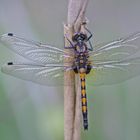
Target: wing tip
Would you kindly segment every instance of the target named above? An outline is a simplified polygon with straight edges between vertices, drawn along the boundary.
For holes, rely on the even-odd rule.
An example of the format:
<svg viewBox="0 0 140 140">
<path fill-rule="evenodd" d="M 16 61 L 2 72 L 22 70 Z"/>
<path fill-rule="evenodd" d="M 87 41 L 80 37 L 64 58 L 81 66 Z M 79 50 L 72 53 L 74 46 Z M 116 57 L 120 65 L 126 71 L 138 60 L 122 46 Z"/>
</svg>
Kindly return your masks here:
<svg viewBox="0 0 140 140">
<path fill-rule="evenodd" d="M 10 37 L 15 35 L 12 33 L 6 33 L 2 35 L 1 36 L 1 37 L 10 36 Z"/>
<path fill-rule="evenodd" d="M 14 35 L 13 33 L 7 33 L 0 36 L 0 41 L 5 44 L 7 45 L 8 43 L 8 45 L 12 43 Z"/>
<path fill-rule="evenodd" d="M 2 35 L 1 34 L 0 39 L 1 41 L 5 40 L 7 36 L 12 37 L 15 35 L 12 33 L 7 33 Z"/>
<path fill-rule="evenodd" d="M 13 64 L 14 66 L 13 62 L 9 62 L 5 64 L 1 67 L 1 71 L 4 73 L 6 73 L 10 70 L 9 69 L 13 68 L 12 67 Z"/>
</svg>

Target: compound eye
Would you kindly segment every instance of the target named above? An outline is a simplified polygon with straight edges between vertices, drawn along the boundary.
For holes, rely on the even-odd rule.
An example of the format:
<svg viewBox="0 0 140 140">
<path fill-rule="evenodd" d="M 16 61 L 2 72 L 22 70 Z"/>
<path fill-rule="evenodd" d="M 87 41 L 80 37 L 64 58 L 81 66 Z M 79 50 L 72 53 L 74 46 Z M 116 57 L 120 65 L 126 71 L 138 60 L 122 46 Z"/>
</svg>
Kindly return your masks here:
<svg viewBox="0 0 140 140">
<path fill-rule="evenodd" d="M 78 39 L 79 37 L 79 34 L 75 34 L 72 38 L 72 39 L 75 43 Z"/>
<path fill-rule="evenodd" d="M 87 39 L 87 35 L 82 33 L 81 32 L 80 36 L 83 40 Z"/>
</svg>

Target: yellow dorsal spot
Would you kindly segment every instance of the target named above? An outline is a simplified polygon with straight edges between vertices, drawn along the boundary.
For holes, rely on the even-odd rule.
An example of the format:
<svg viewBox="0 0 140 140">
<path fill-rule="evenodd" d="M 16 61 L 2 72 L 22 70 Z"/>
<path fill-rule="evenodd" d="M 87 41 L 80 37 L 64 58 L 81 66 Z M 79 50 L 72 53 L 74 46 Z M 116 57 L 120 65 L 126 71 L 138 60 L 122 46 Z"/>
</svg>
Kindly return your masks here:
<svg viewBox="0 0 140 140">
<path fill-rule="evenodd" d="M 82 81 L 81 84 L 82 87 L 85 87 L 85 81 Z"/>
<path fill-rule="evenodd" d="M 86 98 L 82 98 L 82 102 L 84 106 L 86 103 Z"/>
<path fill-rule="evenodd" d="M 87 74 L 84 73 L 80 73 L 80 77 L 81 79 L 85 79 L 85 75 Z"/>
<path fill-rule="evenodd" d="M 82 96 L 85 96 L 86 92 L 84 89 L 82 91 L 81 89 Z"/>
<path fill-rule="evenodd" d="M 82 106 L 82 110 L 85 114 L 87 110 L 87 107 L 86 106 Z"/>
</svg>

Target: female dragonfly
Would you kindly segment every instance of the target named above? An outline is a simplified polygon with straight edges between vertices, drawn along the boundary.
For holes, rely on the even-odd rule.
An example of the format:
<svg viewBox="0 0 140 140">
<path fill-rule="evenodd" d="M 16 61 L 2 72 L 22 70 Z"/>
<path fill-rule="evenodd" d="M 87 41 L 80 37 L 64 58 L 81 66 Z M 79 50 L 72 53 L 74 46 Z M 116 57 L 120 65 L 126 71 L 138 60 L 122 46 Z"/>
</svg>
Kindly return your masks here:
<svg viewBox="0 0 140 140">
<path fill-rule="evenodd" d="M 64 71 L 72 71 L 76 74 L 79 74 L 81 81 L 81 99 L 82 105 L 83 123 L 84 129 L 88 129 L 87 104 L 86 94 L 86 84 L 91 85 L 108 85 L 118 83 L 129 79 L 140 74 L 140 53 L 139 55 L 140 49 L 140 32 L 135 33 L 123 38 L 107 43 L 105 43 L 92 47 L 90 42 L 91 34 L 88 38 L 86 34 L 80 32 L 75 34 L 74 34 L 71 41 L 67 38 L 70 43 L 70 49 L 72 49 L 74 53 L 69 53 L 63 50 L 49 45 L 27 40 L 16 36 L 14 34 L 10 33 L 2 35 L 0 39 L 2 43 L 6 44 L 9 48 L 17 53 L 31 61 L 27 63 L 15 62 L 10 62 L 6 64 L 1 68 L 2 72 L 22 79 L 27 80 L 41 84 L 48 85 L 61 85 L 59 84 L 70 85 L 74 83 L 64 82 Z M 69 58 L 73 61 L 64 63 L 65 58 Z M 85 78 L 87 80 L 85 85 Z M 88 41 L 90 45 L 87 44 Z"/>
</svg>

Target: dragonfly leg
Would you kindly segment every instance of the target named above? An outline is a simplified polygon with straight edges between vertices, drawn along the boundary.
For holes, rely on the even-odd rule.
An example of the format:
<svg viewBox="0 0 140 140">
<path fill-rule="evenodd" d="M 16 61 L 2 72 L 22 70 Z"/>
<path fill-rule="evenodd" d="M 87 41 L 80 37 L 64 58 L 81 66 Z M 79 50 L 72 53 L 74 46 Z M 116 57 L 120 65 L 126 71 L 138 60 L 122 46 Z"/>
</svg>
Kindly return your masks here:
<svg viewBox="0 0 140 140">
<path fill-rule="evenodd" d="M 84 27 L 86 31 L 90 34 L 88 38 L 87 39 L 88 42 L 92 37 L 93 35 L 88 28 Z"/>
<path fill-rule="evenodd" d="M 91 31 L 87 29 L 89 28 L 84 27 L 86 31 L 90 34 L 88 38 L 87 39 L 88 43 L 89 41 L 90 48 L 88 48 L 88 50 L 93 51 L 93 47 L 91 41 L 90 40 L 92 37 L 93 36 L 91 32 L 89 32 Z"/>
<path fill-rule="evenodd" d="M 93 51 L 93 47 L 91 41 L 89 39 L 88 43 L 89 41 L 90 48 L 88 48 L 88 50 Z"/>
</svg>

